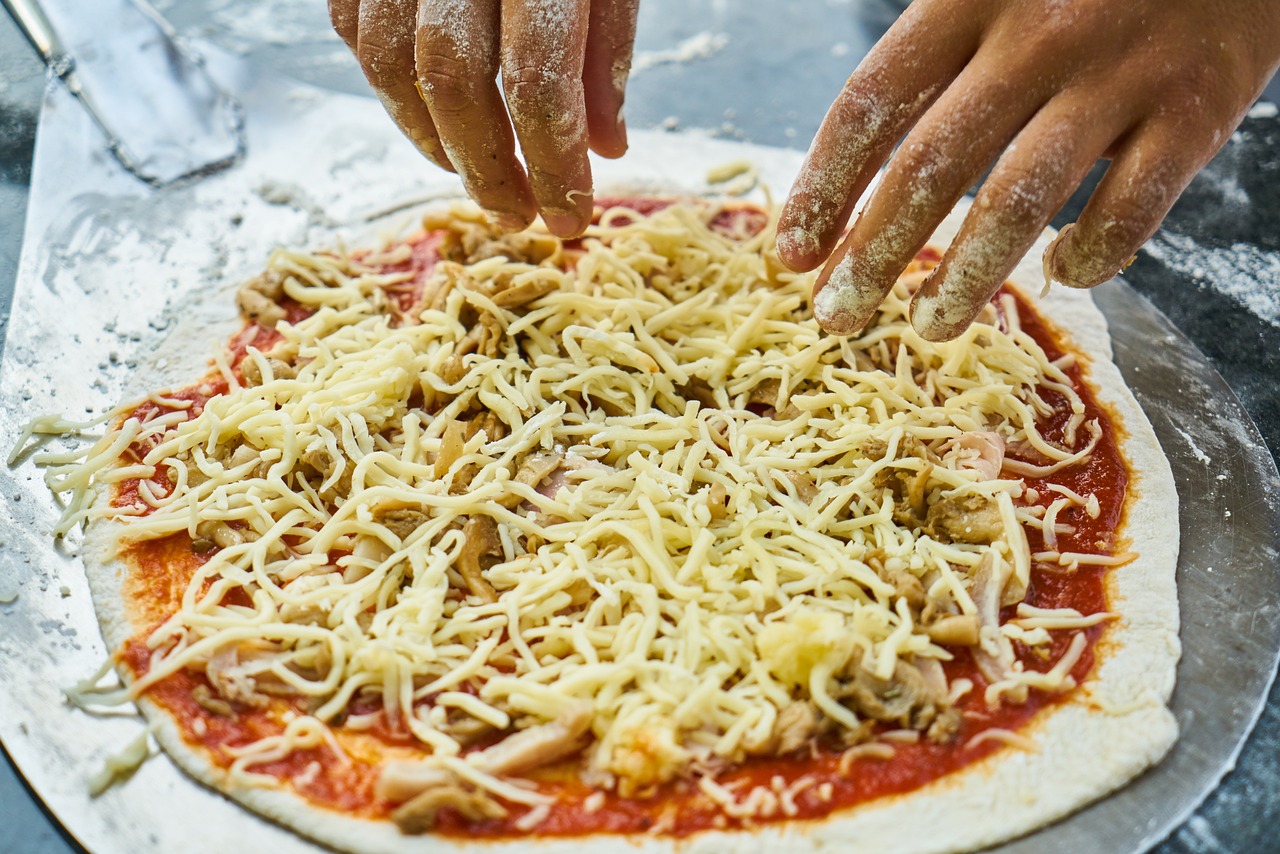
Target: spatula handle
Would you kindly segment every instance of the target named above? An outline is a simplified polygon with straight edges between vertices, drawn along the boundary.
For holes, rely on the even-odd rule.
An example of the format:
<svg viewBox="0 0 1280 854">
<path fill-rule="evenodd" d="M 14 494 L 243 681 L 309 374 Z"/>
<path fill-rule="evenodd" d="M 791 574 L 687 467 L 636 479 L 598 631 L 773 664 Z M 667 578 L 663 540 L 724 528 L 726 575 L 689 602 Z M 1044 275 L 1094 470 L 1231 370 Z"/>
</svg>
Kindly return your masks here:
<svg viewBox="0 0 1280 854">
<path fill-rule="evenodd" d="M 44 12 L 38 0 L 0 0 L 0 2 L 49 68 L 59 77 L 64 77 L 72 70 L 74 62 Z"/>
</svg>

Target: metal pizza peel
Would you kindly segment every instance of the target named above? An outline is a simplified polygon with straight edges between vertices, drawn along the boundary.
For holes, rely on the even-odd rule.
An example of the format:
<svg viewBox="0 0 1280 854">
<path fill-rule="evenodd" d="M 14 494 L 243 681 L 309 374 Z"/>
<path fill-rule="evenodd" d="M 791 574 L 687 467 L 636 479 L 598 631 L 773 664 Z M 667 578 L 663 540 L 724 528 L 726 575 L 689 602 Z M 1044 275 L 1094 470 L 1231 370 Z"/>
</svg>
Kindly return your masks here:
<svg viewBox="0 0 1280 854">
<path fill-rule="evenodd" d="M 278 244 L 320 244 L 396 221 L 395 209 L 459 192 L 451 177 L 425 167 L 371 99 L 338 95 L 265 75 L 243 61 L 209 51 L 207 67 L 214 82 L 242 103 L 248 152 L 237 164 L 193 182 L 156 188 L 143 183 L 103 151 L 99 129 L 65 88 L 49 87 L 37 137 L 27 229 L 0 378 L 0 443 L 9 448 L 28 418 L 55 412 L 74 419 L 100 414 L 122 397 L 197 374 L 236 323 L 232 292 Z M 1173 466 L 1182 501 L 1184 544 L 1179 566 L 1184 652 L 1173 702 L 1183 735 L 1168 759 L 1128 787 L 1048 829 L 999 849 L 1020 852 L 1126 852 L 1146 850 L 1183 821 L 1227 771 L 1263 704 L 1280 645 L 1279 478 L 1262 441 L 1229 389 L 1190 342 L 1130 288 L 1115 280 L 1095 292 L 1112 325 L 1117 362 L 1151 419 Z M 79 843 L 96 854 L 153 854 L 173 850 L 211 854 L 239 848 L 313 854 L 321 848 L 251 814 L 189 780 L 162 756 L 150 759 L 127 781 L 91 799 L 85 781 L 144 728 L 127 710 L 92 716 L 65 703 L 63 689 L 95 673 L 105 655 L 74 538 L 56 545 L 49 535 L 58 510 L 28 458 L 0 477 L 0 725 L 0 740 L 39 797 Z M 800 156 L 798 152 L 635 131 L 632 151 L 622 163 L 596 162 L 598 180 L 704 189 L 699 177 L 711 167 L 742 158 L 756 162 L 766 183 L 784 187 Z"/>
<path fill-rule="evenodd" d="M 161 186 L 210 174 L 235 163 L 242 156 L 244 143 L 238 105 L 210 77 L 201 58 L 178 43 L 171 27 L 143 0 L 101 0 L 74 4 L 60 0 L 0 0 L 50 71 L 89 114 L 102 132 L 101 142 L 125 169 L 148 184 Z"/>
</svg>

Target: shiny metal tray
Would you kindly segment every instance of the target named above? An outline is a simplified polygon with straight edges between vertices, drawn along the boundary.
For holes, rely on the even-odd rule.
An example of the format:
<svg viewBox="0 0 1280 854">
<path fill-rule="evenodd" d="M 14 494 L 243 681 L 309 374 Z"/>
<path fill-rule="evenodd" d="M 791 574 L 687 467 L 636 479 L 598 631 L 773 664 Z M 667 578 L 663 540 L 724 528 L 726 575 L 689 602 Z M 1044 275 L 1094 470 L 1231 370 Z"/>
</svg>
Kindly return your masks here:
<svg viewBox="0 0 1280 854">
<path fill-rule="evenodd" d="M 250 159 L 234 172 L 190 187 L 157 193 L 140 188 L 82 142 L 95 131 L 60 92 L 50 92 L 37 145 L 30 215 L 8 340 L 0 373 L 0 441 L 9 446 L 28 417 L 54 412 L 76 419 L 164 378 L 191 377 L 235 324 L 230 287 L 259 267 L 272 245 L 319 243 L 335 228 L 357 228 L 388 208 L 455 191 L 445 177 L 426 174 L 371 101 L 301 87 L 268 90 L 249 69 L 234 63 L 215 63 L 226 84 L 241 95 L 249 117 Z M 1263 705 L 1280 647 L 1279 481 L 1271 456 L 1232 393 L 1192 344 L 1128 286 L 1112 281 L 1095 292 L 1111 323 L 1117 362 L 1147 413 L 1170 459 L 1182 501 L 1183 548 L 1178 568 L 1184 652 L 1173 702 L 1183 735 L 1166 761 L 1117 794 L 1003 850 L 1034 852 L 1127 852 L 1146 849 L 1186 818 L 1229 768 Z M 143 728 L 128 714 L 94 717 L 65 704 L 61 690 L 96 671 L 105 654 L 73 543 L 54 545 L 49 535 L 57 510 L 29 460 L 0 474 L 0 593 L 18 593 L 0 615 L 0 739 L 33 788 L 74 837 L 96 854 L 261 850 L 314 853 L 316 846 L 253 816 L 187 779 L 163 756 L 148 761 L 128 782 L 90 800 L 85 780 Z M 752 158 L 776 188 L 784 185 L 798 154 L 711 140 L 638 133 L 624 165 L 600 164 L 604 184 L 614 168 L 633 184 L 676 182 L 694 192 L 706 168 L 730 160 Z M 211 293 L 208 282 L 227 283 Z"/>
</svg>

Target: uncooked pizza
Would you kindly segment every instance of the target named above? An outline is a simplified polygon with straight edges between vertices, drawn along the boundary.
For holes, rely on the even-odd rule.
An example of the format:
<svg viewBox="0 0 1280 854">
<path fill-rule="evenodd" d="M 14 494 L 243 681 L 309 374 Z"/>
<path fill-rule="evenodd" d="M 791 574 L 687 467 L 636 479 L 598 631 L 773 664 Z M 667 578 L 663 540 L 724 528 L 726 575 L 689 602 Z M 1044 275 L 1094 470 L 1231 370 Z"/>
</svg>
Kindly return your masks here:
<svg viewBox="0 0 1280 854">
<path fill-rule="evenodd" d="M 565 242 L 539 229 L 503 235 L 465 205 L 430 211 L 416 230 L 366 250 L 280 251 L 238 293 L 244 329 L 215 355 L 209 375 L 119 406 L 96 444 L 47 472 L 67 501 L 60 534 L 85 525 L 85 565 L 120 686 L 94 698 L 138 703 L 167 753 L 196 779 L 318 841 L 355 852 L 513 850 L 536 838 L 544 851 L 579 851 L 603 837 L 659 850 L 817 850 L 839 843 L 917 852 L 976 848 L 1032 830 L 1114 789 L 1163 755 L 1176 735 L 1166 704 L 1177 657 L 1176 498 L 1156 440 L 1110 364 L 1096 309 L 1078 292 L 1044 315 L 1026 290 L 1009 283 L 958 340 L 932 344 L 912 333 L 906 305 L 940 256 L 922 252 L 865 330 L 846 338 L 823 335 L 810 315 L 811 276 L 788 273 L 776 259 L 769 211 L 740 202 L 623 197 L 604 201 L 584 238 Z"/>
</svg>

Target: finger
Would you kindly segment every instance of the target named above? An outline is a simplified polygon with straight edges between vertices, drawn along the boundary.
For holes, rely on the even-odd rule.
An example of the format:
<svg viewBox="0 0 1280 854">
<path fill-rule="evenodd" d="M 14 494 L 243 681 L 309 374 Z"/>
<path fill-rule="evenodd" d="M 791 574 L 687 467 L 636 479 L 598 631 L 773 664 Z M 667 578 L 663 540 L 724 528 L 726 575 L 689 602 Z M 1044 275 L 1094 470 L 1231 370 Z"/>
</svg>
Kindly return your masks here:
<svg viewBox="0 0 1280 854">
<path fill-rule="evenodd" d="M 1220 142 L 1209 132 L 1187 127 L 1187 122 L 1165 117 L 1136 130 L 1123 146 L 1074 225 L 1066 227 L 1045 253 L 1045 267 L 1052 279 L 1070 287 L 1087 288 L 1101 284 L 1116 275 L 1152 235 L 1184 189 L 1215 152 Z"/>
<path fill-rule="evenodd" d="M 399 128 L 428 159 L 451 172 L 453 168 L 444 152 L 425 103 L 418 92 L 416 83 L 414 38 L 417 15 L 417 0 L 361 0 L 358 17 L 356 54 L 359 63 L 375 93 Z"/>
<path fill-rule="evenodd" d="M 523 152 L 528 176 L 539 209 L 550 231 L 563 238 L 581 235 L 592 215 L 591 171 L 587 158 L 587 130 L 582 79 L 589 8 L 586 0 L 502 0 L 501 66 L 506 102 Z"/>
<path fill-rule="evenodd" d="M 339 36 L 353 53 L 357 51 L 358 37 L 358 22 L 359 0 L 329 0 L 328 8 L 332 25 Z"/>
<path fill-rule="evenodd" d="M 911 302 L 912 326 L 927 340 L 942 341 L 958 337 L 977 316 L 1106 149 L 1127 129 L 1128 117 L 1118 106 L 1084 94 L 1063 94 L 1041 109 L 1005 152 L 980 189 L 951 247 Z"/>
<path fill-rule="evenodd" d="M 460 4 L 446 0 L 422 0 L 419 9 L 416 39 L 416 64 L 418 85 L 443 148 L 460 175 L 468 195 L 493 214 L 504 227 L 515 230 L 526 227 L 536 214 L 530 185 L 516 156 L 514 135 L 497 85 L 500 0 L 476 0 Z"/>
<path fill-rule="evenodd" d="M 630 71 L 639 0 L 592 0 L 585 49 L 583 80 L 589 143 L 592 150 L 605 157 L 616 158 L 625 153 L 627 146 L 626 126 L 622 113 L 627 79 Z"/>
<path fill-rule="evenodd" d="M 830 255 L 856 203 L 898 139 L 946 85 L 956 77 L 975 52 L 981 33 L 981 18 L 966 3 L 943 0 L 913 4 L 888 31 L 853 73 L 823 120 L 779 217 L 777 244 L 780 259 L 793 270 L 810 270 Z"/>
<path fill-rule="evenodd" d="M 1018 79 L 997 65 L 989 68 L 976 59 L 914 128 L 890 162 L 878 186 L 849 233 L 817 279 L 813 311 L 821 327 L 832 334 L 850 335 L 865 325 L 902 272 L 957 201 L 1041 105 L 1042 93 L 1014 82 Z"/>
</svg>

